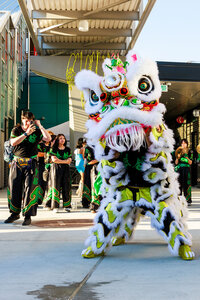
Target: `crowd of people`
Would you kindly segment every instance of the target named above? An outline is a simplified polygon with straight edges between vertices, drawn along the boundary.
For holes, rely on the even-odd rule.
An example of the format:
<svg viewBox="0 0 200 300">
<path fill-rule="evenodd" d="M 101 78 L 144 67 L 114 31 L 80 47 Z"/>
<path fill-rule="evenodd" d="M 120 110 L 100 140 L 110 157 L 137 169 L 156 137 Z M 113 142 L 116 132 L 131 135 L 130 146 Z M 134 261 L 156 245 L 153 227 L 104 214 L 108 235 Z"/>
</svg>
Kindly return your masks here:
<svg viewBox="0 0 200 300">
<path fill-rule="evenodd" d="M 61 202 L 61 194 L 62 196 L 63 207 L 66 212 L 70 212 L 71 204 L 71 193 L 70 166 L 72 159 L 71 151 L 68 145 L 64 134 L 53 135 L 53 132 L 46 130 L 30 111 L 23 111 L 21 117 L 21 124 L 17 124 L 11 131 L 10 142 L 13 147 L 13 158 L 10 164 L 8 183 L 8 204 L 10 212 L 10 216 L 3 222 L 7 223 L 11 223 L 19 219 L 21 211 L 24 218 L 22 225 L 31 225 L 31 217 L 36 215 L 38 206 L 42 204 L 46 210 L 51 210 L 58 212 Z M 93 186 L 97 175 L 97 162 L 94 157 L 93 149 L 86 144 L 86 140 L 80 138 L 77 143 L 76 150 L 74 151 L 75 157 L 75 166 L 80 174 L 80 181 L 77 193 L 82 200 L 82 204 L 83 208 L 90 208 L 92 212 L 96 212 L 98 205 L 98 195 L 95 194 Z"/>
<path fill-rule="evenodd" d="M 98 173 L 97 170 L 98 161 L 95 158 L 93 149 L 87 145 L 86 140 L 82 139 L 84 138 L 79 138 L 74 152 L 75 156 L 75 165 L 77 170 L 80 174 L 81 177 L 78 190 L 77 189 L 77 194 L 80 196 L 82 200 L 82 204 L 83 208 L 90 208 L 91 212 L 96 212 L 99 206 L 99 200 L 100 194 L 99 196 L 96 188 L 95 190 L 95 185 Z"/>
<path fill-rule="evenodd" d="M 58 212 L 62 193 L 63 207 L 66 212 L 70 212 L 71 204 L 71 194 L 70 165 L 72 161 L 71 151 L 67 144 L 64 134 L 54 135 L 52 131 L 47 131 L 41 124 L 39 120 L 35 120 L 34 114 L 28 111 L 22 113 L 21 120 L 21 124 L 17 124 L 12 130 L 10 140 L 13 150 L 13 159 L 10 165 L 8 184 L 8 204 L 11 215 L 5 221 L 5 223 L 11 223 L 20 218 L 21 210 L 24 217 L 23 225 L 31 225 L 31 217 L 37 215 L 37 206 L 43 204 L 46 209 Z M 88 146 L 85 139 L 79 138 L 74 152 L 75 158 L 75 166 L 80 175 L 80 180 L 77 192 L 78 196 L 82 199 L 82 204 L 83 208 L 88 208 L 95 213 L 98 209 L 101 200 L 100 189 L 102 183 L 100 174 L 97 170 L 98 161 L 95 158 L 93 149 Z M 191 180 L 190 167 L 192 163 L 192 154 L 188 147 L 188 141 L 183 139 L 180 146 L 174 153 L 174 161 L 175 169 L 179 174 L 180 193 L 185 195 L 188 205 L 192 204 L 191 195 Z"/>
</svg>

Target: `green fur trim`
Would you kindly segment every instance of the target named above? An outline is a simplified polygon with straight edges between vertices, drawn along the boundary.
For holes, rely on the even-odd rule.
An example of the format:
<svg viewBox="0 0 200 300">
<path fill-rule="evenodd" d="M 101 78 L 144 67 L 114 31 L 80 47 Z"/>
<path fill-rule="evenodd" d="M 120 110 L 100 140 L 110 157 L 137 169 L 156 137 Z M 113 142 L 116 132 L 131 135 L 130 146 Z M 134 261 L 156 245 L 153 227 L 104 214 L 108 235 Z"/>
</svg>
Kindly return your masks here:
<svg viewBox="0 0 200 300">
<path fill-rule="evenodd" d="M 162 152 L 156 154 L 155 157 L 150 158 L 150 161 L 154 162 L 155 161 L 161 156 L 165 158 L 166 162 L 168 162 L 166 154 L 162 151 Z"/>
<path fill-rule="evenodd" d="M 128 235 L 130 238 L 133 232 L 133 227 L 131 230 L 127 225 L 126 223 L 125 226 L 125 230 L 128 234 Z"/>
<path fill-rule="evenodd" d="M 150 192 L 150 188 L 148 187 L 144 188 L 139 188 L 139 190 L 136 195 L 136 201 L 139 201 L 141 198 L 144 199 L 150 203 L 152 203 L 151 193 Z"/>
<path fill-rule="evenodd" d="M 168 205 L 163 201 L 161 202 L 159 202 L 158 207 L 158 211 L 159 215 L 157 219 L 158 219 L 159 223 L 161 219 L 163 214 L 164 209 L 168 207 Z"/>
<path fill-rule="evenodd" d="M 120 203 L 121 203 L 128 200 L 133 200 L 133 194 L 130 189 L 126 188 L 122 190 L 121 193 L 121 198 L 119 202 Z"/>
<path fill-rule="evenodd" d="M 175 242 L 175 238 L 176 240 L 177 236 L 180 236 L 185 237 L 183 233 L 177 228 L 176 227 L 174 231 L 171 235 L 171 238 L 169 242 L 169 243 L 172 248 L 174 248 Z"/>
<path fill-rule="evenodd" d="M 98 249 L 102 247 L 103 243 L 102 241 L 101 243 L 98 235 L 98 231 L 95 231 L 94 234 L 96 237 L 96 246 Z"/>
<path fill-rule="evenodd" d="M 105 210 L 108 216 L 108 219 L 110 223 L 113 223 L 115 221 L 116 217 L 112 209 L 112 203 L 109 203 L 106 208 Z"/>
<path fill-rule="evenodd" d="M 164 132 L 165 128 L 163 124 L 160 126 L 160 130 L 159 130 L 155 127 L 152 128 L 152 131 L 151 131 L 155 139 L 158 141 L 158 140 L 163 134 L 163 130 Z"/>
</svg>

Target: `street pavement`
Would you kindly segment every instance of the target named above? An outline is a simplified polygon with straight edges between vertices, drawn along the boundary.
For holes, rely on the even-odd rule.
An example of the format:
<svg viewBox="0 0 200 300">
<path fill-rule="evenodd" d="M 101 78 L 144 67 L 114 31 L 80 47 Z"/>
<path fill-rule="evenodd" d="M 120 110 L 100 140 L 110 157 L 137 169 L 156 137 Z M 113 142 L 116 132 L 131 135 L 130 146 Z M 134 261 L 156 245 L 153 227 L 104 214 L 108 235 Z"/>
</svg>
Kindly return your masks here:
<svg viewBox="0 0 200 300">
<path fill-rule="evenodd" d="M 61 210 L 57 213 L 45 210 L 40 206 L 36 217 L 32 218 L 32 225 L 27 227 L 21 226 L 23 217 L 12 224 L 4 224 L 3 222 L 9 215 L 7 206 L 6 191 L 0 189 L 0 300 L 30 300 L 34 299 L 51 300 L 133 300 L 137 299 L 148 300 L 185 299 L 200 300 L 200 213 L 200 189 L 193 188 L 192 193 L 193 203 L 189 210 L 188 228 L 193 238 L 193 248 L 197 258 L 193 261 L 185 261 L 171 255 L 165 242 L 150 225 L 150 219 L 146 217 L 142 219 L 138 225 L 133 238 L 126 244 L 112 248 L 106 256 L 93 259 L 85 259 L 81 258 L 81 252 L 84 247 L 84 242 L 88 235 L 89 227 L 63 227 L 66 222 L 79 222 L 84 219 L 88 222 L 94 218 L 94 214 L 81 208 L 79 199 L 73 194 L 73 208 L 70 213 Z M 43 227 L 35 226 L 46 220 L 57 222 L 57 227 Z"/>
</svg>

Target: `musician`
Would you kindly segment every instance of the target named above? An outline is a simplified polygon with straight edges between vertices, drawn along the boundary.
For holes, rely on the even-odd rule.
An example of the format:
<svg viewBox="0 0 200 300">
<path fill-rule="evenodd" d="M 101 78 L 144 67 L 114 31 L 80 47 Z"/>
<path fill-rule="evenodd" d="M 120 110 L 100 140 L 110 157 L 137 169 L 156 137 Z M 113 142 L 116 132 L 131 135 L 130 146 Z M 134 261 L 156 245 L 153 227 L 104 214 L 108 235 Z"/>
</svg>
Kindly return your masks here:
<svg viewBox="0 0 200 300">
<path fill-rule="evenodd" d="M 183 193 L 186 199 L 189 206 L 190 206 L 192 202 L 191 197 L 191 170 L 190 165 L 191 167 L 193 157 L 193 153 L 189 150 L 188 146 L 188 142 L 186 139 L 182 139 L 181 142 L 181 146 L 177 148 L 176 152 L 175 153 L 176 158 L 175 161 L 175 169 L 179 174 L 180 194 L 182 194 Z"/>
</svg>

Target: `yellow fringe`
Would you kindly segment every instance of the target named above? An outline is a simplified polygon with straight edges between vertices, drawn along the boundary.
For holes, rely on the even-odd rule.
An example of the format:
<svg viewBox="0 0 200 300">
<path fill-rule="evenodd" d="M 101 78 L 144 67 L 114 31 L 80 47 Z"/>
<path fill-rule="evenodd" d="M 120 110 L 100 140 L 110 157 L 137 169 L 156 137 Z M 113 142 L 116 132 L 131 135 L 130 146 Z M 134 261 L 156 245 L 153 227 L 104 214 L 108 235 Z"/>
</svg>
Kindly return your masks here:
<svg viewBox="0 0 200 300">
<path fill-rule="evenodd" d="M 66 74 L 66 81 L 68 85 L 70 90 L 71 90 L 73 85 L 74 85 L 74 81 L 76 74 L 74 70 L 76 64 L 78 59 L 79 59 L 80 67 L 80 71 L 82 70 L 83 62 L 83 55 L 82 51 L 79 53 L 73 53 L 71 54 L 67 65 Z M 95 67 L 95 72 L 97 75 L 98 69 L 99 60 L 101 57 L 103 61 L 105 59 L 105 55 L 100 55 L 100 54 L 97 50 L 97 53 L 93 52 L 91 55 L 87 55 L 85 63 L 84 69 L 87 69 L 92 70 L 94 61 L 96 62 Z M 80 95 L 82 107 L 84 109 L 85 102 L 83 92 L 81 92 L 81 95 Z M 106 57 L 110 58 L 110 54 L 108 52 Z M 72 59 L 74 59 L 73 62 L 74 63 L 71 63 Z"/>
</svg>

